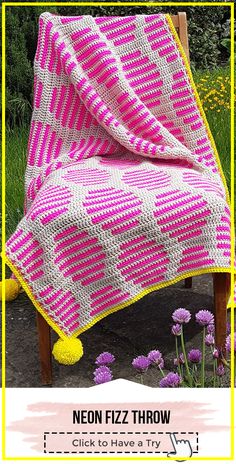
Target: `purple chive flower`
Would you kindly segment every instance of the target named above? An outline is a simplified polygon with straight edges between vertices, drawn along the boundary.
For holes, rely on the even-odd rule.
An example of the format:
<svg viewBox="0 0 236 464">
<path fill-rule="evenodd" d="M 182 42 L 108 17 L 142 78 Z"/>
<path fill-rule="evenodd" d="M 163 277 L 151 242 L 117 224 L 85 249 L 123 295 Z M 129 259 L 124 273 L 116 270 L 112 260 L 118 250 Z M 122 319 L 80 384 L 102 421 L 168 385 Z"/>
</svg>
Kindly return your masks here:
<svg viewBox="0 0 236 464">
<path fill-rule="evenodd" d="M 234 333 L 234 352 L 236 352 L 236 333 Z"/>
<path fill-rule="evenodd" d="M 155 364 L 160 368 L 162 369 L 164 366 L 164 361 L 162 355 L 162 353 L 158 350 L 153 350 L 149 352 L 147 357 L 150 362 L 150 363 Z"/>
<path fill-rule="evenodd" d="M 220 358 L 219 357 L 219 350 L 216 348 L 214 349 L 212 355 L 213 353 L 213 358 L 216 359 Z"/>
<path fill-rule="evenodd" d="M 229 354 L 231 351 L 231 335 L 229 334 L 226 339 L 225 348 L 226 346 L 226 350 Z M 234 333 L 234 352 L 236 352 L 236 333 Z"/>
<path fill-rule="evenodd" d="M 167 376 L 161 379 L 159 383 L 159 386 L 162 388 L 174 388 L 179 386 L 182 380 L 180 376 L 176 373 L 170 372 Z"/>
<path fill-rule="evenodd" d="M 205 344 L 208 346 L 213 346 L 215 342 L 214 336 L 211 334 L 207 334 L 205 338 Z"/>
<path fill-rule="evenodd" d="M 179 357 L 174 359 L 174 365 L 176 366 L 183 365 L 185 362 L 183 353 L 180 353 Z"/>
<path fill-rule="evenodd" d="M 93 373 L 94 376 L 98 375 L 102 373 L 112 372 L 111 371 L 111 369 L 109 367 L 105 366 L 101 366 L 97 368 L 96 368 L 94 372 Z"/>
<path fill-rule="evenodd" d="M 220 377 L 222 377 L 225 373 L 225 369 L 223 365 L 221 364 L 217 367 L 216 371 L 216 375 Z"/>
<path fill-rule="evenodd" d="M 195 315 L 196 319 L 197 323 L 198 323 L 202 326 L 207 326 L 214 323 L 214 316 L 210 311 L 206 310 L 201 310 Z"/>
<path fill-rule="evenodd" d="M 140 371 L 145 371 L 149 366 L 151 362 L 146 356 L 142 355 L 133 359 L 132 364 L 132 366 L 136 369 Z"/>
<path fill-rule="evenodd" d="M 231 351 L 231 338 L 230 333 L 226 338 L 225 347 L 227 352 L 230 353 Z"/>
<path fill-rule="evenodd" d="M 153 350 L 149 352 L 147 356 L 150 361 L 150 362 L 155 363 L 162 357 L 162 353 L 158 350 Z"/>
<path fill-rule="evenodd" d="M 175 320 L 173 321 L 179 324 L 187 323 L 190 321 L 191 317 L 191 315 L 189 311 L 183 308 L 179 308 L 174 311 L 172 315 L 172 319 Z"/>
<path fill-rule="evenodd" d="M 111 353 L 107 352 L 102 352 L 96 359 L 95 364 L 97 364 L 99 366 L 110 364 L 114 362 L 115 360 L 115 358 Z"/>
<path fill-rule="evenodd" d="M 109 367 L 105 366 L 101 366 L 95 370 L 94 373 L 94 380 L 95 384 L 100 384 L 108 382 L 112 380 L 112 373 Z"/>
<path fill-rule="evenodd" d="M 230 322 L 227 322 L 226 331 L 228 336 L 231 332 L 231 326 Z"/>
<path fill-rule="evenodd" d="M 200 350 L 196 349 L 192 349 L 188 354 L 188 360 L 193 363 L 198 363 L 200 362 L 202 358 L 202 354 Z"/>
<path fill-rule="evenodd" d="M 182 331 L 181 325 L 177 323 L 178 324 L 173 325 L 171 331 L 171 333 L 175 336 L 180 336 L 181 334 L 181 329 Z"/>
<path fill-rule="evenodd" d="M 210 323 L 207 327 L 207 333 L 213 335 L 215 334 L 215 327 L 214 323 Z"/>
</svg>

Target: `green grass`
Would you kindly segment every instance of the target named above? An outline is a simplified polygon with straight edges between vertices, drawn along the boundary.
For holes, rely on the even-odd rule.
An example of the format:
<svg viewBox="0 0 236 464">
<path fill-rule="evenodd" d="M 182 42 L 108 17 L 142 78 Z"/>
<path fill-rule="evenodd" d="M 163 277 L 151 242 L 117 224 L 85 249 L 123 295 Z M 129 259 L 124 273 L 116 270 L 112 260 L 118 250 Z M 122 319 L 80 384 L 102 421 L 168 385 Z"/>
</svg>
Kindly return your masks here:
<svg viewBox="0 0 236 464">
<path fill-rule="evenodd" d="M 29 128 L 15 128 L 14 132 L 7 130 L 6 137 L 6 232 L 7 238 L 12 234 L 23 215 L 24 193 L 24 176 L 26 164 L 26 149 L 27 147 Z"/>
<path fill-rule="evenodd" d="M 194 79 L 200 95 L 212 133 L 216 143 L 222 166 L 228 186 L 230 188 L 230 117 L 228 105 L 229 105 L 229 70 L 226 68 L 219 68 L 218 70 L 205 72 L 198 72 L 194 74 Z M 26 163 L 26 152 L 29 128 L 24 127 L 22 128 L 17 128 L 13 131 L 7 131 L 6 138 L 7 143 L 6 146 L 6 233 L 8 238 L 12 234 L 23 215 L 24 191 L 24 175 Z M 225 91 L 221 85 L 222 80 L 225 85 Z M 215 91 L 212 95 L 211 90 Z"/>
<path fill-rule="evenodd" d="M 222 166 L 226 179 L 229 190 L 230 188 L 230 72 L 228 66 L 211 71 L 198 72 L 194 73 L 194 79 L 208 122 L 216 144 Z"/>
<path fill-rule="evenodd" d="M 229 112 L 226 110 L 218 114 L 212 114 L 206 113 L 207 119 L 213 136 L 215 141 L 221 163 L 226 180 L 229 191 L 230 189 L 230 119 Z"/>
</svg>

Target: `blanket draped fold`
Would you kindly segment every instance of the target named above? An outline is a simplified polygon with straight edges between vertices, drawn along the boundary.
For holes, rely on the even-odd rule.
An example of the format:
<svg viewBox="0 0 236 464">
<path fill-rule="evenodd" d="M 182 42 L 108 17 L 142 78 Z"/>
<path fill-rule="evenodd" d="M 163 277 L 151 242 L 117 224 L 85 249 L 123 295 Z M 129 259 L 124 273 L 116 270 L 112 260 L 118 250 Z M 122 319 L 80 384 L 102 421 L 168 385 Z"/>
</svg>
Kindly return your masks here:
<svg viewBox="0 0 236 464">
<path fill-rule="evenodd" d="M 72 363 L 82 355 L 82 347 L 76 337 L 103 317 L 136 301 L 147 293 L 193 275 L 210 272 L 230 272 L 230 212 L 228 194 L 217 151 L 196 91 L 187 61 L 169 16 L 164 14 L 121 17 L 63 17 L 45 13 L 40 16 L 38 45 L 35 58 L 34 105 L 29 138 L 25 186 L 25 215 L 6 244 L 7 262 L 42 315 L 67 344 L 73 339 L 73 351 L 79 350 L 79 356 L 70 355 L 64 362 Z M 62 357 L 57 344 L 53 354 L 59 361 Z"/>
</svg>

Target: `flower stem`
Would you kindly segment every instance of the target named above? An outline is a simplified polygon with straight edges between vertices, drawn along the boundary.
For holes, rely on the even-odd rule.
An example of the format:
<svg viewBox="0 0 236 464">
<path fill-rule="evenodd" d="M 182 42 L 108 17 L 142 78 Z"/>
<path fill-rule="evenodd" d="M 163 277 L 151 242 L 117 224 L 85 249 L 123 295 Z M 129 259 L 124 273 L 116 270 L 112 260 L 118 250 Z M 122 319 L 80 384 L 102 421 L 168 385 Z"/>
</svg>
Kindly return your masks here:
<svg viewBox="0 0 236 464">
<path fill-rule="evenodd" d="M 213 386 L 215 389 L 216 385 L 216 364 L 217 362 L 218 361 L 214 360 L 213 367 L 213 373 L 214 377 L 213 382 Z"/>
<path fill-rule="evenodd" d="M 163 377 L 165 377 L 165 375 L 161 367 L 159 365 L 159 369 Z"/>
<path fill-rule="evenodd" d="M 140 383 L 143 384 L 143 373 L 140 373 Z"/>
<path fill-rule="evenodd" d="M 187 372 L 187 377 L 189 382 L 189 386 L 192 387 L 192 379 L 189 368 L 186 353 L 184 341 L 183 328 L 183 326 L 182 325 L 181 332 L 181 342 L 182 350 L 185 362 L 185 364 Z"/>
<path fill-rule="evenodd" d="M 182 378 L 181 370 L 179 362 L 179 355 L 178 344 L 178 340 L 177 338 L 179 337 L 175 336 L 175 344 L 176 350 L 177 364 L 178 362 L 177 367 L 178 371 L 181 378 Z"/>
<path fill-rule="evenodd" d="M 213 386 L 215 389 L 216 385 L 216 366 L 217 362 L 216 359 L 213 358 Z M 211 347 L 211 352 L 213 356 L 213 350 Z"/>
<path fill-rule="evenodd" d="M 205 385 L 205 343 L 206 329 L 204 325 L 203 328 L 203 335 L 202 350 L 202 354 L 201 371 L 201 387 L 203 388 Z"/>
</svg>

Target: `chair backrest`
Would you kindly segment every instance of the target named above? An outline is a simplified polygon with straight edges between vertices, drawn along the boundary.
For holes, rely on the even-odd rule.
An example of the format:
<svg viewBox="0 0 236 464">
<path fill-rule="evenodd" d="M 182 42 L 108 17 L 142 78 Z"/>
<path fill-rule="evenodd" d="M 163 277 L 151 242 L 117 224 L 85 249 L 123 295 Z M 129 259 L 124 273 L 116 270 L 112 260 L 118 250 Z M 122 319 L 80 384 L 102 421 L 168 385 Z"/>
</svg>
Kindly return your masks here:
<svg viewBox="0 0 236 464">
<path fill-rule="evenodd" d="M 188 60 L 189 61 L 190 61 L 189 50 L 188 32 L 187 25 L 187 17 L 185 12 L 179 12 L 179 13 L 175 15 L 171 15 L 171 18 L 174 25 L 176 29 L 180 39 L 182 45 Z"/>
</svg>

